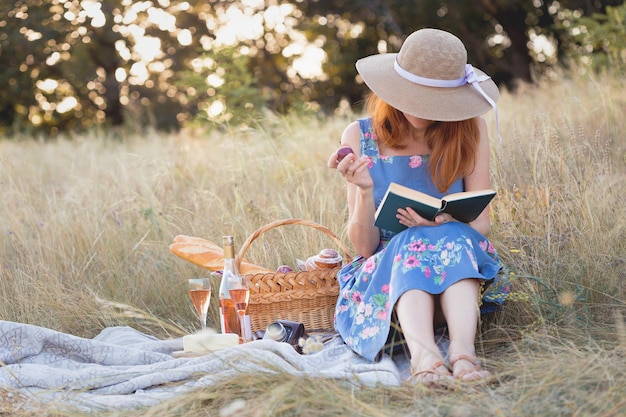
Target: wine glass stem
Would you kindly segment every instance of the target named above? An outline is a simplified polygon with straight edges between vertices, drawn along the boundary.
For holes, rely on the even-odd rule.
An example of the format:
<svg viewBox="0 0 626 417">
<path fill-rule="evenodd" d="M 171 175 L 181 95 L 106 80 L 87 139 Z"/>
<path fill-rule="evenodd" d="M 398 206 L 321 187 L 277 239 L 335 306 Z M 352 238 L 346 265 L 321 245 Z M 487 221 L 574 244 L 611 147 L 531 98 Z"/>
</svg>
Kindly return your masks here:
<svg viewBox="0 0 626 417">
<path fill-rule="evenodd" d="M 240 326 L 240 330 L 242 341 L 243 343 L 247 342 L 245 326 L 245 312 L 239 312 L 238 314 Z"/>
<path fill-rule="evenodd" d="M 202 315 L 200 318 L 201 324 L 201 328 L 202 330 L 206 330 L 206 325 L 207 315 Z"/>
</svg>

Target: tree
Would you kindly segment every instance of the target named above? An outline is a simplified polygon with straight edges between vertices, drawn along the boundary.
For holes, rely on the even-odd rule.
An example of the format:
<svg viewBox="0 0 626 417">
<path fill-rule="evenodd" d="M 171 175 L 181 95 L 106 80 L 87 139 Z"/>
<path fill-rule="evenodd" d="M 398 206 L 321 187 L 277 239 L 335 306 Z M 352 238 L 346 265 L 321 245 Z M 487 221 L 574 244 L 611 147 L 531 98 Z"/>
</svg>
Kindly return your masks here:
<svg viewBox="0 0 626 417">
<path fill-rule="evenodd" d="M 134 114 L 132 120 L 142 124 L 151 121 L 159 128 L 176 128 L 184 94 L 171 86 L 177 73 L 187 68 L 188 61 L 195 56 L 201 40 L 210 35 L 205 21 L 199 17 L 212 7 L 203 1 L 131 2 L 119 0 L 17 0 L 12 3 L 6 2 L 0 6 L 0 25 L 4 29 L 0 39 L 0 58 L 3 64 L 0 73 L 0 88 L 9 93 L 0 100 L 0 123 L 6 128 L 20 129 L 28 125 L 33 128 L 54 133 L 60 130 L 82 128 L 105 123 L 112 126 L 122 126 L 126 121 L 126 113 Z"/>
<path fill-rule="evenodd" d="M 227 101 L 233 106 L 226 114 L 238 111 L 250 115 L 250 106 L 259 108 L 259 99 L 265 98 L 268 106 L 277 111 L 288 111 L 295 103 L 304 101 L 302 76 L 292 70 L 292 63 L 298 59 L 298 53 L 286 54 L 287 49 L 301 41 L 299 34 L 292 31 L 296 18 L 291 14 L 298 9 L 286 3 L 266 6 L 262 3 L 214 0 L 166 0 L 133 2 L 121 0 L 19 0 L 0 6 L 0 25 L 4 30 L 0 37 L 0 88 L 10 93 L 0 100 L 0 125 L 7 131 L 27 128 L 51 133 L 97 125 L 121 126 L 134 124 L 137 128 L 148 124 L 161 129 L 178 129 L 181 124 L 198 118 L 213 101 L 230 95 Z M 217 96 L 201 92 L 214 88 L 206 82 L 202 87 L 188 76 L 195 71 L 192 64 L 197 58 L 219 51 L 221 65 L 213 68 L 204 77 L 221 73 L 228 67 L 228 83 Z M 250 29 L 250 33 L 235 37 L 232 45 L 218 42 L 222 34 L 238 17 L 248 19 L 238 29 Z M 233 80 L 232 74 L 237 71 L 243 79 Z M 225 120 L 225 114 L 217 115 L 216 120 Z M 233 67 L 230 58 L 239 65 Z"/>
<path fill-rule="evenodd" d="M 325 67 L 326 71 L 333 74 L 332 79 L 352 82 L 356 74 L 354 63 L 357 58 L 380 52 L 376 45 L 382 45 L 384 51 L 397 52 L 405 36 L 415 30 L 425 27 L 434 27 L 450 31 L 462 39 L 468 50 L 468 58 L 471 63 L 484 70 L 500 85 L 515 90 L 519 83 L 529 83 L 552 67 L 561 63 L 571 54 L 573 37 L 570 31 L 564 29 L 573 23 L 572 15 L 591 16 L 595 13 L 604 13 L 609 5 L 623 4 L 623 0 L 563 0 L 559 2 L 543 0 L 481 0 L 477 3 L 463 0 L 438 0 L 411 2 L 400 0 L 302 0 L 299 6 L 303 12 L 302 26 L 308 31 L 323 34 L 326 40 L 325 48 L 329 53 L 332 68 Z M 363 87 L 350 88 L 340 83 L 326 82 L 325 91 L 341 92 L 354 103 L 360 97 Z M 533 43 L 539 36 L 554 47 L 554 57 L 547 57 L 547 51 L 533 49 Z M 359 28 L 359 35 L 353 36 L 345 27 L 350 25 Z M 326 28 L 315 23 L 321 21 L 326 22 Z M 327 98 L 328 103 L 332 103 L 332 98 Z"/>
<path fill-rule="evenodd" d="M 598 11 L 589 14 L 579 13 L 571 13 L 564 19 L 556 24 L 556 29 L 561 35 L 560 48 L 565 59 L 560 59 L 564 66 L 574 65 L 579 68 L 581 64 L 592 71 L 600 72 L 611 71 L 622 74 L 626 68 L 626 4 L 622 4 L 613 6 L 606 4 L 602 12 Z"/>
<path fill-rule="evenodd" d="M 52 7 L 46 6 L 40 1 L 17 1 L 12 4 L 4 1 L 0 6 L 2 32 L 0 34 L 0 55 L 2 71 L 0 73 L 0 89 L 4 92 L 0 97 L 0 124 L 9 127 L 33 122 L 39 124 L 44 122 L 44 117 L 52 122 L 50 112 L 43 116 L 37 114 L 35 109 L 49 104 L 46 99 L 46 86 L 37 85 L 39 80 L 55 77 L 55 67 L 47 64 L 48 60 L 59 59 L 63 51 L 57 51 L 55 47 L 65 39 L 65 28 L 54 23 L 55 12 Z M 67 86 L 62 85 L 59 93 L 59 97 Z M 31 22 L 39 22 L 34 28 Z M 42 91 L 38 94 L 33 94 L 33 91 Z M 57 117 L 63 117 L 60 112 Z"/>
<path fill-rule="evenodd" d="M 610 6 L 623 6 L 623 0 L 481 0 L 475 3 L 462 0 L 281 0 L 16 0 L 0 4 L 0 131 L 36 130 L 50 133 L 99 125 L 142 127 L 148 125 L 161 129 L 177 129 L 184 124 L 201 120 L 213 123 L 249 123 L 266 108 L 283 114 L 306 106 L 327 113 L 334 111 L 341 100 L 358 106 L 365 88 L 358 80 L 354 64 L 358 58 L 381 52 L 397 52 L 405 36 L 422 27 L 437 27 L 458 35 L 467 46 L 469 62 L 486 71 L 498 84 L 514 91 L 518 83 L 527 83 L 571 59 L 590 59 L 589 51 L 614 64 L 623 58 L 623 15 Z"/>
</svg>

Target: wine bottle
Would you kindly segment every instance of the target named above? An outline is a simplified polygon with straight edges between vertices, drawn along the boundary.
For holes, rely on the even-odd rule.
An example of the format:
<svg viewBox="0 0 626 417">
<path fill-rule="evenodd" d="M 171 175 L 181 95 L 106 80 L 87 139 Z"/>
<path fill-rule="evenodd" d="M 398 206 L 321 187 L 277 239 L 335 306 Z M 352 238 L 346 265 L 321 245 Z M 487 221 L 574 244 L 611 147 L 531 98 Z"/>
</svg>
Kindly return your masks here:
<svg viewBox="0 0 626 417">
<path fill-rule="evenodd" d="M 220 324 L 222 333 L 235 333 L 241 336 L 237 314 L 229 293 L 229 281 L 232 280 L 240 281 L 241 279 L 235 261 L 234 240 L 233 236 L 223 236 L 224 262 L 224 266 L 219 291 Z"/>
</svg>

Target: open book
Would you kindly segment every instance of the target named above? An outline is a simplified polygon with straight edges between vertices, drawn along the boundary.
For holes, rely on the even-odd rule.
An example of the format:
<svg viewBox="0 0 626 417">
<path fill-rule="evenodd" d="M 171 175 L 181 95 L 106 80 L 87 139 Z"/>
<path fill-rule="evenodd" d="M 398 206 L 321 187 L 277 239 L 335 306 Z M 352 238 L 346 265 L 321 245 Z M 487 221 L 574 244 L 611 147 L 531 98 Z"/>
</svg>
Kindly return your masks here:
<svg viewBox="0 0 626 417">
<path fill-rule="evenodd" d="M 423 217 L 429 220 L 434 220 L 436 216 L 442 213 L 448 213 L 455 219 L 462 222 L 468 223 L 476 219 L 496 195 L 496 191 L 490 189 L 477 191 L 460 192 L 447 195 L 440 199 L 395 183 L 391 183 L 388 188 L 375 214 L 375 226 L 397 233 L 407 228 L 399 222 L 396 216 L 398 209 L 410 207 Z"/>
</svg>

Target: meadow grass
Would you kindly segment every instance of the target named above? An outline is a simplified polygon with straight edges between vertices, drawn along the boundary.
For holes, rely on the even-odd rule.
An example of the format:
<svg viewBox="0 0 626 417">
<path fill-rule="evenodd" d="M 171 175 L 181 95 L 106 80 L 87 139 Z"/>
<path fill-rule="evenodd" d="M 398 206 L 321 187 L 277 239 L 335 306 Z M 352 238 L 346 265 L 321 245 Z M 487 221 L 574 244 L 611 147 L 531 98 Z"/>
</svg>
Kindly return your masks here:
<svg viewBox="0 0 626 417">
<path fill-rule="evenodd" d="M 533 86 L 515 95 L 504 92 L 498 109 L 503 142 L 495 140 L 494 113 L 486 115 L 492 134 L 492 185 L 500 192 L 492 204 L 492 240 L 510 271 L 514 291 L 503 310 L 484 319 L 476 347 L 498 379 L 493 385 L 462 385 L 445 392 L 418 387 L 352 387 L 342 381 L 264 374 L 222 380 L 214 389 L 195 392 L 152 408 L 122 414 L 142 416 L 180 415 L 295 416 L 347 415 L 370 416 L 404 415 L 495 416 L 612 416 L 626 415 L 626 287 L 626 211 L 623 206 L 626 181 L 626 90 L 620 78 L 580 79 Z M 43 141 L 23 137 L 0 140 L 0 319 L 33 324 L 89 338 L 108 326 L 127 325 L 161 338 L 178 337 L 198 329 L 186 292 L 186 278 L 204 275 L 208 272 L 173 255 L 167 248 L 177 234 L 202 237 L 220 243 L 222 234 L 234 234 L 239 245 L 257 228 L 281 218 L 300 218 L 324 224 L 348 244 L 345 229 L 347 214 L 343 179 L 324 167 L 346 124 L 357 115 L 320 119 L 269 117 L 252 129 L 202 133 L 119 135 L 102 132 Z M 268 267 L 295 262 L 332 243 L 322 232 L 300 226 L 290 226 L 270 231 L 251 246 L 246 258 Z M 0 415 L 81 415 L 78 411 L 24 408 L 25 400 L 0 388 Z M 215 301 L 208 321 L 215 327 L 217 314 Z"/>
</svg>

